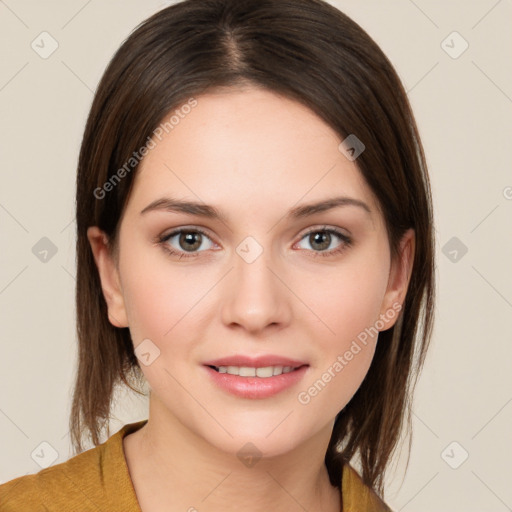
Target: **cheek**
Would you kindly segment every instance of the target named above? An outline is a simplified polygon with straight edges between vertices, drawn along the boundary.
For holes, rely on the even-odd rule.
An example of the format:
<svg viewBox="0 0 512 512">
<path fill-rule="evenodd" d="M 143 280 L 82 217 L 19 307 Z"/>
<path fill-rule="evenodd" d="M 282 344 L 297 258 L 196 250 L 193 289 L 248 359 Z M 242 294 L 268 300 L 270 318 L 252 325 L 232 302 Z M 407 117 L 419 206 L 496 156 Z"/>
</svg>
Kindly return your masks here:
<svg viewBox="0 0 512 512">
<path fill-rule="evenodd" d="M 314 288 L 309 282 L 309 295 L 314 313 L 322 322 L 304 323 L 304 328 L 311 328 L 310 339 L 315 340 L 318 351 L 314 375 L 305 385 L 297 400 L 312 414 L 327 414 L 332 418 L 348 403 L 361 384 L 372 362 L 378 335 L 377 321 L 380 317 L 380 309 L 387 285 L 389 269 L 388 260 L 384 258 L 378 259 L 372 255 L 379 254 L 376 246 L 365 252 L 359 253 L 357 259 L 347 259 L 345 264 L 340 266 L 337 272 L 330 271 L 316 276 Z"/>
<path fill-rule="evenodd" d="M 356 257 L 348 259 L 333 272 L 332 268 L 317 273 L 311 282 L 304 282 L 299 293 L 303 294 L 314 315 L 321 321 L 325 352 L 332 355 L 333 351 L 343 350 L 355 338 L 364 330 L 373 326 L 379 318 L 383 299 L 386 291 L 389 271 L 389 266 L 386 258 L 379 259 L 373 256 L 378 253 L 377 246 L 360 253 Z"/>
<path fill-rule="evenodd" d="M 125 251 L 131 256 L 126 257 L 123 263 L 123 294 L 132 337 L 135 347 L 143 339 L 148 338 L 152 340 L 158 345 L 164 343 L 179 331 L 184 324 L 189 324 L 194 315 L 194 308 L 198 301 L 208 288 L 204 286 L 205 278 L 198 273 L 193 271 L 193 267 L 179 267 L 166 261 L 165 255 L 157 248 L 150 251 L 139 250 Z"/>
</svg>

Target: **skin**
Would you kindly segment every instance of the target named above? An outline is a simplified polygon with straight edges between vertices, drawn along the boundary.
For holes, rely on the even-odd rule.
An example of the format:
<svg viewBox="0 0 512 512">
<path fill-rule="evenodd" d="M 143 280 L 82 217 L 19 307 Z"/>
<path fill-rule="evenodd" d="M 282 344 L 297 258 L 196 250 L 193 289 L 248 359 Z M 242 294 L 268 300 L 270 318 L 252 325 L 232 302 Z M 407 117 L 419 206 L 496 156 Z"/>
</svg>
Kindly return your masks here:
<svg viewBox="0 0 512 512">
<path fill-rule="evenodd" d="M 139 168 L 120 225 L 118 259 L 109 250 L 105 235 L 96 227 L 89 227 L 88 236 L 98 269 L 112 325 L 129 328 L 135 348 L 148 338 L 161 353 L 149 366 L 140 364 L 151 389 L 148 425 L 123 439 L 126 459 L 142 511 L 179 510 L 221 511 L 232 509 L 250 511 L 340 511 L 340 491 L 330 485 L 324 459 L 336 414 L 347 404 L 367 374 L 378 338 L 370 338 L 353 359 L 307 404 L 299 403 L 298 394 L 308 389 L 349 348 L 357 335 L 384 317 L 380 330 L 390 329 L 398 317 L 388 312 L 405 300 L 414 251 L 414 233 L 409 229 L 401 242 L 399 259 L 391 261 L 385 223 L 375 198 L 354 162 L 339 152 L 340 137 L 309 109 L 294 101 L 257 87 L 216 91 L 197 97 L 198 105 L 146 155 Z M 266 400 L 234 397 L 214 385 L 204 371 L 203 362 L 232 354 L 278 354 L 309 363 L 308 371 L 300 383 Z M 213 205 L 225 214 L 227 222 L 169 211 L 139 212 L 164 195 Z M 194 257 L 170 256 L 155 239 L 177 228 L 203 228 L 208 236 L 197 235 Z M 284 217 L 291 208 L 342 194 L 366 202 L 371 212 L 349 204 L 300 219 L 288 220 Z M 312 227 L 321 232 L 324 226 L 338 228 L 354 241 L 338 254 L 316 258 L 345 244 L 335 234 L 322 245 L 306 234 Z M 248 235 L 257 241 L 264 252 L 250 264 L 235 251 Z M 248 441 L 255 445 L 263 457 L 251 468 L 243 464 L 236 454 Z M 180 243 L 178 234 L 165 243 L 187 255 L 187 241 Z"/>
</svg>

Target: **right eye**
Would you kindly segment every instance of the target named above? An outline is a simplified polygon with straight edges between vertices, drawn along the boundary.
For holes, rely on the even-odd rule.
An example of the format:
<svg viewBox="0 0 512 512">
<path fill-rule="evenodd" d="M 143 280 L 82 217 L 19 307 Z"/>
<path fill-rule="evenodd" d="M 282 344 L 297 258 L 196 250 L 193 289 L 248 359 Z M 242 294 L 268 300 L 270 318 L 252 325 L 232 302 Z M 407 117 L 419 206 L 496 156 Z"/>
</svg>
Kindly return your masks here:
<svg viewBox="0 0 512 512">
<path fill-rule="evenodd" d="M 189 229 L 179 228 L 165 235 L 158 240 L 165 250 L 173 256 L 179 256 L 180 258 L 196 257 L 198 252 L 204 252 L 202 251 L 197 251 L 203 244 L 205 238 L 214 244 L 205 232 L 197 228 Z"/>
</svg>

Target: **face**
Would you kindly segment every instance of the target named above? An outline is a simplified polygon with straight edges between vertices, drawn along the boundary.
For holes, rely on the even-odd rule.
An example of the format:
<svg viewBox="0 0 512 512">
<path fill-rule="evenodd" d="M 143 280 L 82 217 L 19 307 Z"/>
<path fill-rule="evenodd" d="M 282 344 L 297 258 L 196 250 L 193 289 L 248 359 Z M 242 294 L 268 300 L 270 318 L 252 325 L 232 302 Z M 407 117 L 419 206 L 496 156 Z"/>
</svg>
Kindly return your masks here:
<svg viewBox="0 0 512 512">
<path fill-rule="evenodd" d="M 151 391 L 151 399 L 159 402 L 163 417 L 171 418 L 211 445 L 233 454 L 249 440 L 268 456 L 281 454 L 322 433 L 329 438 L 335 416 L 350 401 L 368 371 L 377 341 L 376 332 L 390 328 L 396 320 L 409 278 L 413 237 L 404 238 L 404 259 L 392 264 L 384 221 L 375 198 L 356 165 L 339 150 L 340 137 L 323 121 L 303 105 L 261 89 L 247 88 L 206 94 L 196 98 L 197 104 L 153 145 L 140 165 L 119 228 L 119 259 L 116 263 L 105 249 L 98 228 L 90 228 L 88 233 L 99 270 L 111 322 L 118 327 L 128 327 Z M 272 378 L 235 376 L 218 372 L 205 365 L 232 356 L 275 357 L 269 360 L 231 366 L 275 367 L 285 357 L 300 369 Z M 345 198 L 328 209 L 302 207 L 338 198 Z M 178 207 L 169 200 L 199 203 L 199 207 Z"/>
</svg>

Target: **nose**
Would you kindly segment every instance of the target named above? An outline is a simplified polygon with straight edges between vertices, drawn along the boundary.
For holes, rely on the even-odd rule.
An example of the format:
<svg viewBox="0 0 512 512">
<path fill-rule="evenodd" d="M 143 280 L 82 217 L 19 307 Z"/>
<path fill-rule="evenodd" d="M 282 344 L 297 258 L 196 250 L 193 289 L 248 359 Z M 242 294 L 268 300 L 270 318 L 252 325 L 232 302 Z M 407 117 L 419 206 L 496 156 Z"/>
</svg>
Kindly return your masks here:
<svg viewBox="0 0 512 512">
<path fill-rule="evenodd" d="M 237 326 L 254 335 L 260 334 L 269 329 L 280 329 L 288 325 L 292 317 L 292 305 L 290 301 L 293 295 L 286 283 L 286 278 L 279 266 L 275 264 L 270 256 L 270 250 L 265 250 L 255 259 L 246 258 L 243 252 L 233 254 L 233 263 L 234 267 L 225 283 L 222 296 L 221 315 L 223 324 L 231 328 Z"/>
</svg>

